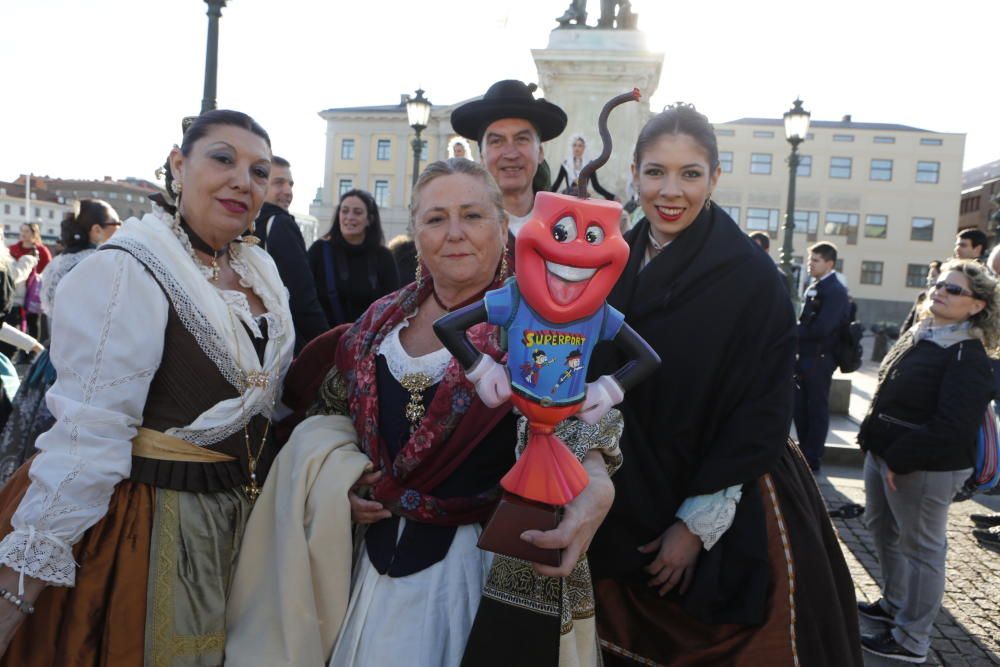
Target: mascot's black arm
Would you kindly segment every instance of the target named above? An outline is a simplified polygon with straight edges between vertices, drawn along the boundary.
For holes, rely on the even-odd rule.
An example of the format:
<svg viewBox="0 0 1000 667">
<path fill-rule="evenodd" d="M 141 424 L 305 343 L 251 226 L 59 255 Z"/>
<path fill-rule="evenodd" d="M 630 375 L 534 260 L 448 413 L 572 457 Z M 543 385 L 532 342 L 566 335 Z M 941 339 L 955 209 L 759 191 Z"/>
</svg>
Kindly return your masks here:
<svg viewBox="0 0 1000 667">
<path fill-rule="evenodd" d="M 466 330 L 477 324 L 487 321 L 488 315 L 484 301 L 479 301 L 447 314 L 434 322 L 433 327 L 435 333 L 444 346 L 455 358 L 465 371 L 469 371 L 479 359 L 481 352 L 475 348 L 465 335 Z"/>
<path fill-rule="evenodd" d="M 660 365 L 661 361 L 658 355 L 641 336 L 636 333 L 628 324 L 623 324 L 614 340 L 627 354 L 632 359 L 612 375 L 624 391 L 628 392 L 652 373 Z"/>
</svg>

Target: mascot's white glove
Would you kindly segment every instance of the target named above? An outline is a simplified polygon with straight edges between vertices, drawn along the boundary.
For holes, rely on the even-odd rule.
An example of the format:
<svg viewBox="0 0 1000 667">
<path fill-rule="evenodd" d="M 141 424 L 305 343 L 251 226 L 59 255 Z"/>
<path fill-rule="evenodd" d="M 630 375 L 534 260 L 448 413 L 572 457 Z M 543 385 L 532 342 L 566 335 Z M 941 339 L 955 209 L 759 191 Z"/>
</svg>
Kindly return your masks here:
<svg viewBox="0 0 1000 667">
<path fill-rule="evenodd" d="M 624 397 L 624 391 L 615 379 L 610 375 L 603 375 L 593 382 L 587 383 L 585 397 L 583 405 L 576 416 L 581 420 L 591 425 L 596 424 L 606 415 L 613 406 L 621 402 Z"/>
<path fill-rule="evenodd" d="M 472 368 L 466 372 L 467 378 L 474 383 L 477 393 L 484 404 L 491 408 L 496 407 L 508 401 L 511 395 L 511 386 L 506 367 L 499 364 L 487 355 L 482 354 Z"/>
</svg>

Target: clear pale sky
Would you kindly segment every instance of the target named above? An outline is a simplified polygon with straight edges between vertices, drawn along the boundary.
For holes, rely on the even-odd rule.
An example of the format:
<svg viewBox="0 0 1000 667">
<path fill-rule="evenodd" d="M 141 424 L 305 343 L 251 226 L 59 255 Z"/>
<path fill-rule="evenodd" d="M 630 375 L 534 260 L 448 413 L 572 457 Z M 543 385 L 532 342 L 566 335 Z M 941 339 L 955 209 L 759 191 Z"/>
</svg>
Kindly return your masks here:
<svg viewBox="0 0 1000 667">
<path fill-rule="evenodd" d="M 892 0 L 813 2 L 806 0 L 631 1 L 651 49 L 666 54 L 660 86 L 652 100 L 654 110 L 677 99 L 692 102 L 717 123 L 745 116 L 780 117 L 798 94 L 816 119 L 835 120 L 850 112 L 855 121 L 901 123 L 936 131 L 966 133 L 965 168 L 1000 159 L 1000 88 L 995 79 L 1000 54 L 1000 1 L 956 0 L 935 3 Z M 316 113 L 330 107 L 394 103 L 420 85 L 434 103 L 446 104 L 478 95 L 499 78 L 537 79 L 530 48 L 542 48 L 570 0 L 231 0 L 221 19 L 218 105 L 250 112 L 270 132 L 275 151 L 291 160 L 297 183 L 294 210 L 305 211 L 322 181 L 326 126 Z M 201 109 L 207 19 L 203 0 L 0 0 L 0 58 L 6 72 L 0 98 L 0 181 L 28 171 L 66 178 L 137 177 L 149 179 L 179 136 L 179 119 Z M 589 0 L 592 25 L 599 14 L 599 0 Z"/>
</svg>

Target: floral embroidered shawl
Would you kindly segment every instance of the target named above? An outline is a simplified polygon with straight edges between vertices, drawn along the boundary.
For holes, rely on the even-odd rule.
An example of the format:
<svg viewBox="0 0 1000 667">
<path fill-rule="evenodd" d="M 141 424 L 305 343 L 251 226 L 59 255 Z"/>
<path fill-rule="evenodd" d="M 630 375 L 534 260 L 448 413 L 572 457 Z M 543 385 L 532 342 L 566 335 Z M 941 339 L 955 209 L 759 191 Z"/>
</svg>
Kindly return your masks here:
<svg viewBox="0 0 1000 667">
<path fill-rule="evenodd" d="M 418 283 L 413 283 L 377 301 L 340 339 L 335 357 L 335 365 L 345 386 L 347 405 L 359 437 L 361 447 L 378 468 L 387 472 L 374 487 L 372 497 L 394 513 L 418 521 L 440 525 L 460 525 L 483 521 L 488 518 L 499 496 L 499 486 L 473 497 L 437 498 L 432 493 L 469 455 L 480 441 L 511 409 L 509 403 L 497 408 L 488 408 L 481 401 L 456 360 L 452 359 L 421 422 L 395 457 L 390 460 L 387 447 L 378 430 L 379 401 L 376 378 L 376 358 L 380 343 L 391 330 L 416 311 L 418 306 L 431 295 L 431 280 L 426 276 Z M 467 335 L 476 348 L 503 364 L 506 356 L 499 343 L 499 330 L 496 326 L 484 323 L 468 329 Z"/>
</svg>

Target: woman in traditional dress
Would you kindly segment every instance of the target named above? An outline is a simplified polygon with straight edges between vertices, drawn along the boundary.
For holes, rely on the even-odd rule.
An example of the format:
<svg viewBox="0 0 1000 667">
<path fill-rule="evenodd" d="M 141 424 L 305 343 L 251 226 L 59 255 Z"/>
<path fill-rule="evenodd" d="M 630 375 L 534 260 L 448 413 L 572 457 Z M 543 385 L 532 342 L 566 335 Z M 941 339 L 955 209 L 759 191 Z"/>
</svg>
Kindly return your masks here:
<svg viewBox="0 0 1000 667">
<path fill-rule="evenodd" d="M 24 462 L 35 453 L 35 440 L 51 427 L 55 420 L 45 404 L 45 394 L 55 381 L 55 370 L 47 351 L 38 350 L 42 353 L 33 361 L 19 390 L 9 419 L 0 433 L 0 487 L 4 484 Z M 48 320 L 52 319 L 56 287 L 72 268 L 96 251 L 97 246 L 111 238 L 121 225 L 118 215 L 112 207 L 102 200 L 83 199 L 79 202 L 77 210 L 62 222 L 61 239 L 64 251 L 52 259 L 40 277 L 40 296 L 42 312 Z"/>
<path fill-rule="evenodd" d="M 235 111 L 211 111 L 196 118 L 170 156 L 170 184 L 178 200 L 176 215 L 152 214 L 128 222 L 112 241 L 80 263 L 58 291 L 59 308 L 54 313 L 51 352 L 58 378 L 46 397 L 56 425 L 37 440 L 39 454 L 19 469 L 0 493 L 0 648 L 5 666 L 223 664 L 224 610 L 231 572 L 251 504 L 268 462 L 268 423 L 295 340 L 285 290 L 270 256 L 240 240 L 262 205 L 267 188 L 271 153 L 267 133 L 250 117 Z"/>
<path fill-rule="evenodd" d="M 578 185 L 578 178 L 582 169 L 589 161 L 586 157 L 586 140 L 581 134 L 574 134 L 570 140 L 571 152 L 562 163 L 555 182 L 551 188 L 552 192 L 575 193 Z M 596 172 L 591 176 L 590 183 L 597 192 L 607 200 L 616 200 L 615 195 L 602 187 L 598 181 Z"/>
<path fill-rule="evenodd" d="M 372 303 L 399 287 L 397 268 L 391 252 L 386 248 L 377 203 L 370 193 L 355 189 L 343 193 L 336 210 L 330 232 L 311 246 L 308 252 L 309 261 L 319 299 L 329 323 L 333 326 L 346 323 L 352 323 L 362 315 Z"/>
<path fill-rule="evenodd" d="M 499 479 L 513 466 L 516 443 L 525 441 L 527 431 L 507 403 L 493 409 L 483 405 L 459 364 L 436 337 L 431 324 L 447 312 L 482 298 L 485 292 L 502 284 L 508 273 L 504 256 L 507 228 L 500 190 L 483 166 L 460 157 L 429 165 L 419 178 L 411 205 L 411 222 L 423 273 L 414 283 L 376 302 L 352 328 L 340 327 L 309 344 L 289 374 L 286 400 L 292 408 L 312 405 L 309 418 L 300 423 L 285 446 L 250 523 L 230 606 L 230 639 L 226 657 L 236 665 L 268 667 L 316 664 L 328 660 L 333 667 L 427 665 L 597 665 L 599 659 L 593 621 L 593 597 L 584 552 L 611 501 L 608 475 L 619 463 L 620 416 L 614 410 L 594 427 L 571 419 L 556 430 L 589 470 L 590 485 L 569 505 L 558 530 L 525 532 L 521 538 L 541 547 L 564 549 L 559 567 L 536 566 L 479 550 L 476 541 L 499 498 Z M 504 355 L 496 326 L 483 323 L 467 331 L 475 347 L 499 361 Z M 335 426 L 340 421 L 358 441 L 360 452 L 334 459 L 330 443 L 344 439 Z M 364 530 L 350 575 L 350 520 Z M 346 480 L 336 471 L 353 470 Z M 353 579 L 348 602 L 347 576 Z"/>
<path fill-rule="evenodd" d="M 798 449 L 789 443 L 796 327 L 788 295 L 771 261 L 710 198 L 720 176 L 717 145 L 711 124 L 691 106 L 677 106 L 652 118 L 640 133 L 634 154 L 633 177 L 645 218 L 625 236 L 631 247 L 630 259 L 608 301 L 625 314 L 626 320 L 658 353 L 663 363 L 654 375 L 627 394 L 621 408 L 625 420 L 623 468 L 615 478 L 616 502 L 591 546 L 599 631 L 606 664 L 779 666 L 842 667 L 861 664 L 853 584 L 816 485 Z"/>
<path fill-rule="evenodd" d="M 953 499 L 969 477 L 976 459 L 976 438 L 994 389 L 992 365 L 986 350 L 995 355 L 1000 347 L 1000 287 L 994 274 L 977 260 L 955 260 L 945 263 L 937 280 L 930 286 L 915 325 L 904 333 L 882 361 L 877 389 L 858 434 L 858 442 L 866 453 L 864 473 L 866 501 L 864 520 L 872 534 L 883 575 L 880 600 L 859 604 L 860 614 L 885 624 L 881 632 L 862 638 L 864 650 L 877 655 L 913 663 L 924 662 L 931 645 L 930 633 L 944 595 L 948 511 Z"/>
</svg>

